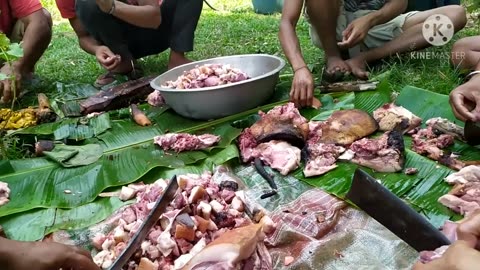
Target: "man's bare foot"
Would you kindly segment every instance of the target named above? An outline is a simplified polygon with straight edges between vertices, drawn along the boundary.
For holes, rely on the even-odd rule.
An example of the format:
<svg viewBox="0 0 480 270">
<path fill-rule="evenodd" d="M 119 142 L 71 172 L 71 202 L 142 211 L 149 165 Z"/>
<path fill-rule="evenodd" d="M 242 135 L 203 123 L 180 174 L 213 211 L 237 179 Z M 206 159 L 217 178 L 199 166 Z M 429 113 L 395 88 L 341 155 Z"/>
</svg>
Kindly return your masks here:
<svg viewBox="0 0 480 270">
<path fill-rule="evenodd" d="M 193 62 L 189 59 L 185 57 L 184 53 L 179 52 L 171 51 L 169 60 L 168 67 L 169 70 L 184 64 L 190 63 Z"/>
<path fill-rule="evenodd" d="M 347 64 L 341 57 L 335 57 L 328 57 L 327 60 L 327 73 L 332 75 L 338 72 L 344 73 L 350 72 L 350 68 Z"/>
<path fill-rule="evenodd" d="M 366 64 L 364 60 L 361 58 L 357 57 L 347 60 L 346 62 L 350 69 L 353 75 L 359 79 L 366 80 L 368 79 L 369 75 L 369 74 L 366 70 Z"/>
</svg>

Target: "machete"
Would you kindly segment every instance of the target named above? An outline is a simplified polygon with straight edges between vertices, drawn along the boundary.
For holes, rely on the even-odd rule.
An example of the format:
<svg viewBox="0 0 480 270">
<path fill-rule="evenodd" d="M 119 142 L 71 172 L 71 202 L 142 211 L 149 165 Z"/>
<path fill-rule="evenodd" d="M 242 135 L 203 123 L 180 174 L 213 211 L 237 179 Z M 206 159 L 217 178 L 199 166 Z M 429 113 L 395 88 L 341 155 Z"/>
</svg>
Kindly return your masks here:
<svg viewBox="0 0 480 270">
<path fill-rule="evenodd" d="M 369 175 L 361 169 L 357 169 L 355 172 L 352 185 L 346 197 L 349 200 L 376 220 L 412 247 L 419 252 L 429 250 L 434 250 L 442 246 L 451 244 L 449 240 L 425 218 L 418 213 L 412 208 Z"/>
</svg>

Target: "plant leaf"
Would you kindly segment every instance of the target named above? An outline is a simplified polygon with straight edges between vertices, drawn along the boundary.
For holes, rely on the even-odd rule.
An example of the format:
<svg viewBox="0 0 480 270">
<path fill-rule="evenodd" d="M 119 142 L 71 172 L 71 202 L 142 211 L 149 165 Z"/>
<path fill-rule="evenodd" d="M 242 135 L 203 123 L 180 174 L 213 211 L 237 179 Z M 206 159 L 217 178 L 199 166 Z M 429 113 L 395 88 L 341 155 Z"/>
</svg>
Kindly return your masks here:
<svg viewBox="0 0 480 270">
<path fill-rule="evenodd" d="M 45 151 L 44 153 L 47 157 L 63 166 L 67 168 L 71 167 L 75 167 L 89 165 L 97 161 L 103 154 L 101 146 L 97 144 L 89 144 L 81 146 L 73 146 L 69 145 L 57 144 L 52 151 Z"/>
<path fill-rule="evenodd" d="M 0 218 L 0 223 L 9 239 L 20 241 L 36 241 L 42 239 L 47 234 L 60 230 L 72 230 L 87 227 L 100 222 L 108 217 L 116 210 L 130 202 L 121 202 L 118 198 L 113 197 L 111 198 L 101 198 L 91 203 L 72 209 L 54 209 L 52 208 L 35 210 L 2 218 Z"/>
<path fill-rule="evenodd" d="M 22 47 L 17 43 L 11 43 L 8 48 L 8 51 L 6 52 L 12 60 L 16 60 L 22 57 L 23 57 L 24 52 Z"/>
<path fill-rule="evenodd" d="M 1 73 L 0 74 L 0 81 L 2 81 L 11 78 L 5 74 Z"/>
</svg>

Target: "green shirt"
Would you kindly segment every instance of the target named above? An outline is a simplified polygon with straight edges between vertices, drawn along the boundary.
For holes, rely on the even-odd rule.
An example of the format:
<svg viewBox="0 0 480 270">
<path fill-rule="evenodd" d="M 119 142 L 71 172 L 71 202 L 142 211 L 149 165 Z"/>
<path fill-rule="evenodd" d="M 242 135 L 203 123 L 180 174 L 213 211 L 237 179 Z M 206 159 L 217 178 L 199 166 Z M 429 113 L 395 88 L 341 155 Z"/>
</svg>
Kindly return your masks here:
<svg viewBox="0 0 480 270">
<path fill-rule="evenodd" d="M 382 8 L 386 2 L 386 0 L 344 0 L 344 7 L 346 11 L 351 12 L 355 12 L 359 10 L 378 10 Z"/>
</svg>

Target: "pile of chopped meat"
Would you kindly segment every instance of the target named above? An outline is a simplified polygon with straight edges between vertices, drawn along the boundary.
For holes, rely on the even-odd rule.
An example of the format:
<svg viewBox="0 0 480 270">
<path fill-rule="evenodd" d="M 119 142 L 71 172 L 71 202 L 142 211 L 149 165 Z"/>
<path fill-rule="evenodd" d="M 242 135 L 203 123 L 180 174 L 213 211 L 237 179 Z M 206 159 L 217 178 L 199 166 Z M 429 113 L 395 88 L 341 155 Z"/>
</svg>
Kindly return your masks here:
<svg viewBox="0 0 480 270">
<path fill-rule="evenodd" d="M 460 214 L 465 216 L 468 216 L 476 210 L 480 208 L 480 166 L 472 166 L 474 165 L 465 167 L 459 171 L 445 178 L 445 181 L 454 185 L 453 189 L 447 194 L 439 198 L 439 202 L 447 207 Z"/>
<path fill-rule="evenodd" d="M 230 65 L 218 64 L 206 64 L 201 66 L 197 66 L 181 75 L 174 81 L 168 81 L 162 86 L 163 88 L 180 89 L 194 89 L 198 88 L 211 87 L 233 83 L 243 81 L 249 79 L 248 75 L 244 72 L 236 68 L 232 68 Z"/>
<path fill-rule="evenodd" d="M 165 101 L 163 97 L 160 92 L 161 91 L 155 90 L 147 96 L 147 102 L 152 106 L 157 107 L 162 105 L 165 104 Z"/>
<path fill-rule="evenodd" d="M 182 269 L 194 256 L 200 252 L 213 241 L 229 230 L 251 224 L 244 214 L 244 204 L 237 191 L 239 185 L 233 181 L 222 181 L 219 185 L 213 181 L 211 173 L 207 172 L 201 175 L 190 174 L 179 176 L 177 180 L 181 191 L 168 207 L 166 211 L 141 245 L 141 250 L 134 256 L 126 269 L 138 269 L 138 263 L 152 265 L 157 269 Z M 122 188 L 120 195 L 121 200 L 128 200 L 136 197 L 136 202 L 124 210 L 114 229 L 106 235 L 98 233 L 92 240 L 93 246 L 99 251 L 94 257 L 95 264 L 104 269 L 109 268 L 118 255 L 125 249 L 130 239 L 139 228 L 168 184 L 165 180 L 159 180 L 152 185 L 134 184 Z"/>
<path fill-rule="evenodd" d="M 10 190 L 7 183 L 1 182 L 0 183 L 0 206 L 2 206 L 8 203 L 9 201 Z"/>
<path fill-rule="evenodd" d="M 422 119 L 415 115 L 411 112 L 403 107 L 396 105 L 392 103 L 388 103 L 374 111 L 373 114 L 374 119 L 378 122 L 380 131 L 400 130 L 403 132 L 407 132 L 412 130 L 420 126 Z"/>
<path fill-rule="evenodd" d="M 259 112 L 261 119 L 254 124 L 249 128 L 244 129 L 239 138 L 239 146 L 243 162 L 250 162 L 258 157 L 268 165 L 285 175 L 294 170 L 300 165 L 301 153 L 300 149 L 303 148 L 308 135 L 308 124 L 306 119 L 301 115 L 292 102 L 282 106 L 278 106 L 274 108 L 267 113 Z"/>
<path fill-rule="evenodd" d="M 339 159 L 349 160 L 353 163 L 370 168 L 379 172 L 397 172 L 402 170 L 405 160 L 404 150 L 405 151 L 403 136 L 399 131 L 393 130 L 385 133 L 380 137 L 376 139 L 365 138 L 355 142 L 348 149 Z"/>
<path fill-rule="evenodd" d="M 176 152 L 188 151 L 205 149 L 214 145 L 220 141 L 221 137 L 216 135 L 208 134 L 198 135 L 194 135 L 186 133 L 170 133 L 154 137 L 154 143 L 159 145 L 164 151 L 172 150 Z"/>
<path fill-rule="evenodd" d="M 412 134 L 413 143 L 412 144 L 412 150 L 421 155 L 427 156 L 429 158 L 438 162 L 455 170 L 459 170 L 465 166 L 465 164 L 458 160 L 455 155 L 446 153 L 441 149 L 443 149 L 454 144 L 454 136 L 450 134 L 445 134 L 438 130 L 434 128 L 435 121 L 427 121 L 427 128 L 418 130 L 416 133 Z"/>
</svg>

